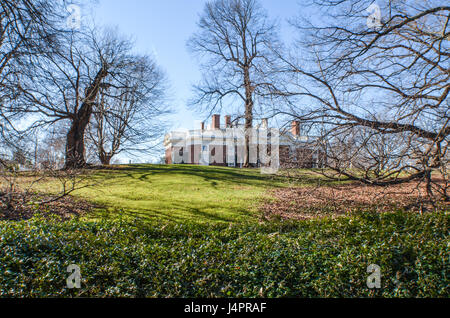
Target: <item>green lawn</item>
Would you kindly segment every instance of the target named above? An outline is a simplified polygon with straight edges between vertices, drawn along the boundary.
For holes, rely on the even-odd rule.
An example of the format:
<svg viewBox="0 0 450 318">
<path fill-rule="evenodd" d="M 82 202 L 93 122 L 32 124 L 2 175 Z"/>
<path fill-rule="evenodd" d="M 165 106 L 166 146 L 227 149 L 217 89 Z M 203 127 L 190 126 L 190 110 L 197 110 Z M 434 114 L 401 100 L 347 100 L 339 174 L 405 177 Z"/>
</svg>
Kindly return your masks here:
<svg viewBox="0 0 450 318">
<path fill-rule="evenodd" d="M 98 183 L 91 187 L 77 191 L 73 195 L 86 199 L 102 206 L 93 213 L 90 218 L 103 218 L 128 217 L 134 219 L 138 218 L 148 221 L 169 221 L 181 222 L 192 221 L 196 223 L 237 222 L 255 219 L 259 216 L 258 206 L 270 188 L 287 186 L 286 180 L 261 174 L 259 170 L 251 169 L 239 169 L 216 167 L 206 167 L 183 165 L 172 166 L 158 165 L 133 165 L 121 167 L 117 170 L 104 170 L 94 171 L 90 179 Z M 307 177 L 305 171 L 305 183 L 313 177 Z"/>
</svg>

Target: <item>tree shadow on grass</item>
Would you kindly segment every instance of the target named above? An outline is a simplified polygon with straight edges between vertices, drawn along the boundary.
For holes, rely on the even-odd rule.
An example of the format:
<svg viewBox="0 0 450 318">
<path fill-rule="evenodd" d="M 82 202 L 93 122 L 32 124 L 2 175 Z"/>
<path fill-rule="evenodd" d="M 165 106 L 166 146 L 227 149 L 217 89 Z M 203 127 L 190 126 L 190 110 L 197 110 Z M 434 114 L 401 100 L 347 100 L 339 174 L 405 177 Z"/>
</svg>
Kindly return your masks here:
<svg viewBox="0 0 450 318">
<path fill-rule="evenodd" d="M 99 168 L 96 174 L 105 179 L 115 179 L 119 178 L 134 179 L 151 183 L 152 181 L 151 176 L 162 177 L 167 176 L 172 178 L 177 175 L 181 176 L 196 177 L 200 178 L 216 187 L 219 183 L 264 187 L 281 188 L 285 186 L 287 179 L 282 176 L 278 176 L 261 174 L 259 169 L 245 169 L 218 167 L 209 167 L 190 165 L 130 165 L 128 166 L 119 166 L 114 169 L 103 170 Z M 306 175 L 301 179 L 301 183 L 305 184 L 318 182 L 316 177 Z"/>
<path fill-rule="evenodd" d="M 153 181 L 148 177 L 155 176 L 166 176 L 173 177 L 176 175 L 198 177 L 203 179 L 204 181 L 211 182 L 211 185 L 217 185 L 217 182 L 222 182 L 230 184 L 245 185 L 276 188 L 285 188 L 288 182 L 291 185 L 303 185 L 301 186 L 315 185 L 319 182 L 324 185 L 337 183 L 335 181 L 323 178 L 318 174 L 313 174 L 308 170 L 296 178 L 288 178 L 282 175 L 270 175 L 262 174 L 259 169 L 245 169 L 221 167 L 190 165 L 161 165 L 137 164 L 135 165 L 127 165 L 111 167 L 107 168 L 99 167 L 92 168 L 92 170 L 97 171 L 93 176 L 100 177 L 105 180 L 123 178 L 139 179 L 139 180 L 151 183 Z"/>
<path fill-rule="evenodd" d="M 167 202 L 167 209 L 158 209 L 146 207 L 125 209 L 118 207 L 110 207 L 98 210 L 92 214 L 93 217 L 104 218 L 123 218 L 131 220 L 137 220 L 145 222 L 162 221 L 182 223 L 186 222 L 203 223 L 232 223 L 237 221 L 256 217 L 256 215 L 244 207 L 232 207 L 225 209 L 219 204 L 204 204 L 200 206 L 193 207 L 187 202 L 179 200 Z"/>
<path fill-rule="evenodd" d="M 201 222 L 230 222 L 255 216 L 250 205 L 245 203 L 249 201 L 246 196 L 240 196 L 238 192 L 228 194 L 227 189 L 231 191 L 253 189 L 275 189 L 284 188 L 289 185 L 285 177 L 264 175 L 257 169 L 242 169 L 218 167 L 209 167 L 186 165 L 131 165 L 129 166 L 120 166 L 113 169 L 103 169 L 93 173 L 93 177 L 103 179 L 105 187 L 96 190 L 109 196 L 105 203 L 108 207 L 102 214 L 111 217 L 115 214 L 125 217 L 143 219 L 147 221 L 156 220 L 166 220 L 180 222 L 188 221 Z M 305 178 L 301 180 L 301 185 L 308 185 L 317 184 L 318 180 L 314 175 L 305 173 Z M 226 201 L 221 201 L 208 191 L 208 187 L 216 191 Z M 121 207 L 118 203 L 120 199 L 125 200 Z M 143 201 L 137 205 L 129 201 Z M 200 184 L 197 190 L 195 184 L 197 179 Z M 237 201 L 229 203 L 228 199 Z M 184 187 L 183 182 L 189 183 Z"/>
</svg>

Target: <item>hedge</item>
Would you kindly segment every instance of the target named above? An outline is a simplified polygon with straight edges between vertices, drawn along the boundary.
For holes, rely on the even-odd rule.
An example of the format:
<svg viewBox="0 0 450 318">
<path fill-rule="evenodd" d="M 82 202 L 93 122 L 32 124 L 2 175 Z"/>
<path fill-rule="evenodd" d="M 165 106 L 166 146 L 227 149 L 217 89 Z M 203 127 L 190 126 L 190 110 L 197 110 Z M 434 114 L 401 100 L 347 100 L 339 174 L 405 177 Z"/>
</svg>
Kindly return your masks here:
<svg viewBox="0 0 450 318">
<path fill-rule="evenodd" d="M 399 212 L 387 214 L 375 214 L 363 213 L 341 218 L 271 224 L 221 225 L 167 224 L 152 225 L 126 221 L 87 221 L 75 220 L 66 221 L 35 219 L 17 222 L 0 222 L 0 294 L 4 297 L 236 297 L 449 297 L 449 214 L 444 212 L 422 216 Z M 374 263 L 381 267 L 381 288 L 372 290 L 367 287 L 367 266 Z M 81 270 L 81 289 L 69 289 L 66 285 L 69 264 L 77 264 Z"/>
</svg>

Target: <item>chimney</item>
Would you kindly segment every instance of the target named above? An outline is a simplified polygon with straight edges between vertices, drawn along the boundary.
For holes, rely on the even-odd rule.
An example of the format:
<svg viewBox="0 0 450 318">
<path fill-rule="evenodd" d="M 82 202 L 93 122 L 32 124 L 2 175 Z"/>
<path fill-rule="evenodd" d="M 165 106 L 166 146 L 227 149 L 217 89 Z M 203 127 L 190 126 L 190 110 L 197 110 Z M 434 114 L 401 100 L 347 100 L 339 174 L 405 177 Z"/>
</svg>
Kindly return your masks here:
<svg viewBox="0 0 450 318">
<path fill-rule="evenodd" d="M 231 128 L 231 116 L 226 116 L 225 119 L 226 128 Z"/>
<path fill-rule="evenodd" d="M 300 122 L 298 121 L 293 121 L 292 124 L 292 129 L 291 131 L 292 135 L 297 136 L 301 135 L 300 134 Z"/>
<path fill-rule="evenodd" d="M 217 130 L 220 129 L 220 115 L 213 115 L 212 118 L 212 128 L 213 130 Z"/>
</svg>

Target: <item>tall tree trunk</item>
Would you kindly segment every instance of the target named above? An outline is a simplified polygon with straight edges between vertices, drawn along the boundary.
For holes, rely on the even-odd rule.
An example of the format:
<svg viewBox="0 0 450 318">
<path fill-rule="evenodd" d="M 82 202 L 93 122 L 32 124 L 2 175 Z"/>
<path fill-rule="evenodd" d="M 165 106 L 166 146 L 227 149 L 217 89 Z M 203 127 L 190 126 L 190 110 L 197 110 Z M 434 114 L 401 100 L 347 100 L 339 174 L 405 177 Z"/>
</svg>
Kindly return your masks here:
<svg viewBox="0 0 450 318">
<path fill-rule="evenodd" d="M 108 153 L 104 150 L 102 146 L 100 146 L 99 155 L 99 159 L 102 165 L 110 165 L 110 162 L 113 156 L 111 153 Z"/>
<path fill-rule="evenodd" d="M 84 117 L 85 119 L 81 123 L 79 118 L 72 121 L 71 127 L 67 135 L 66 152 L 66 158 L 65 169 L 74 169 L 81 168 L 86 166 L 85 156 L 84 135 L 85 129 L 89 121 L 88 118 L 90 117 L 89 115 Z M 85 122 L 87 118 L 87 123 Z"/>
<path fill-rule="evenodd" d="M 108 155 L 107 155 L 101 159 L 101 161 L 102 165 L 106 166 L 110 165 L 110 164 L 112 157 Z"/>
<path fill-rule="evenodd" d="M 85 100 L 82 104 L 78 112 L 74 114 L 74 118 L 72 120 L 71 127 L 67 135 L 66 152 L 66 158 L 65 169 L 78 169 L 86 166 L 84 137 L 86 128 L 88 126 L 93 110 L 96 98 L 99 92 L 101 81 L 107 76 L 108 72 L 106 68 L 104 66 L 97 74 L 94 80 L 87 90 Z"/>
<path fill-rule="evenodd" d="M 250 133 L 253 126 L 253 90 L 250 79 L 250 73 L 249 68 L 244 68 L 244 82 L 246 98 L 245 105 L 245 146 L 244 161 L 243 166 L 246 168 L 250 167 L 250 161 L 249 163 L 250 153 Z"/>
</svg>

